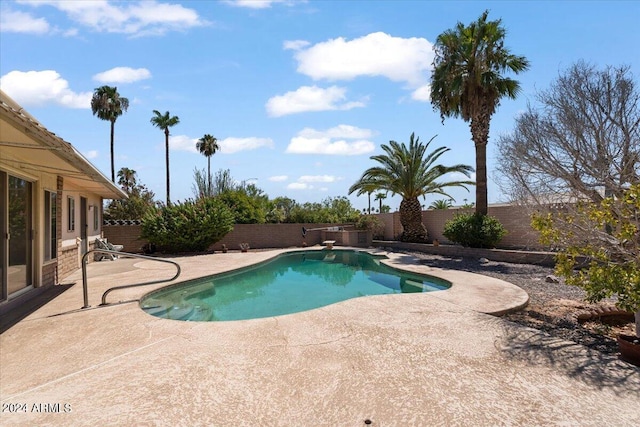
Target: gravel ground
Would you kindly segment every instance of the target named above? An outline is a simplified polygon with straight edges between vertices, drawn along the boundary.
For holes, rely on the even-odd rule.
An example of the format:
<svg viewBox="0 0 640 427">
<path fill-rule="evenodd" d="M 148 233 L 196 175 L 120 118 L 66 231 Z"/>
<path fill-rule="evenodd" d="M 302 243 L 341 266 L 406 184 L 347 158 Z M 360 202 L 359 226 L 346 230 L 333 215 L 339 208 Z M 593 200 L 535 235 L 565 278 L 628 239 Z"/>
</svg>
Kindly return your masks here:
<svg viewBox="0 0 640 427">
<path fill-rule="evenodd" d="M 530 295 L 529 305 L 521 311 L 503 316 L 504 318 L 516 323 L 541 330 L 553 336 L 572 341 L 603 353 L 612 354 L 618 353 L 618 345 L 614 337 L 619 333 L 634 334 L 633 317 L 613 317 L 579 323 L 576 318 L 577 313 L 605 306 L 613 306 L 615 301 L 610 299 L 593 305 L 584 301 L 584 291 L 580 288 L 559 283 L 550 283 L 545 280 L 549 275 L 553 275 L 553 268 L 526 264 L 516 264 L 490 261 L 483 263 L 477 258 L 452 258 L 409 251 L 402 251 L 422 260 L 423 264 L 435 267 L 467 271 L 482 274 L 504 280 L 520 287 Z"/>
</svg>

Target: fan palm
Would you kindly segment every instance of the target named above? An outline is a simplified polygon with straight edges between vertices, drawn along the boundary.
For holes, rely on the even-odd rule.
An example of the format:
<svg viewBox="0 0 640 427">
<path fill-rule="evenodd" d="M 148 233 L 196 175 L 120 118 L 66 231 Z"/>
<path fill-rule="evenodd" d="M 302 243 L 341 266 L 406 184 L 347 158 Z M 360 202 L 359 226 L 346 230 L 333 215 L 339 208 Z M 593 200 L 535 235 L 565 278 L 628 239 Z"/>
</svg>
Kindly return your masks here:
<svg viewBox="0 0 640 427">
<path fill-rule="evenodd" d="M 349 194 L 367 188 L 374 188 L 400 195 L 402 199 L 400 206 L 400 219 L 403 229 L 401 240 L 411 242 L 425 242 L 428 237 L 426 229 L 422 223 L 422 210 L 418 197 L 434 193 L 451 197 L 443 190 L 448 187 L 462 187 L 466 189 L 466 185 L 474 185 L 473 181 L 437 181 L 447 174 L 457 172 L 469 177 L 473 170 L 471 166 L 459 164 L 452 166 L 445 166 L 435 163 L 441 155 L 450 150 L 445 147 L 440 147 L 427 154 L 427 149 L 435 137 L 425 144 L 421 143 L 418 138 L 412 132 L 408 148 L 405 144 L 390 140 L 389 145 L 382 144 L 381 148 L 386 153 L 370 157 L 381 165 L 366 170 L 358 181 L 350 187 Z"/>
<path fill-rule="evenodd" d="M 129 104 L 129 100 L 119 94 L 116 87 L 111 87 L 106 85 L 95 89 L 91 101 L 91 105 L 92 113 L 100 119 L 110 122 L 110 143 L 111 165 L 111 174 L 112 182 L 115 182 L 114 151 L 114 129 L 117 118 L 127 111 Z"/>
<path fill-rule="evenodd" d="M 165 136 L 166 158 L 166 204 L 170 205 L 170 183 L 169 160 L 169 135 L 170 133 L 169 128 L 179 124 L 179 117 L 170 115 L 168 110 L 164 115 L 157 110 L 153 110 L 153 116 L 150 121 L 153 125 L 164 131 Z"/>
<path fill-rule="evenodd" d="M 431 101 L 434 108 L 440 111 L 442 121 L 446 117 L 461 117 L 465 121 L 469 122 L 476 153 L 476 213 L 487 215 L 487 185 L 486 152 L 491 117 L 499 105 L 500 99 L 506 96 L 514 100 L 520 91 L 519 81 L 502 76 L 508 70 L 517 74 L 528 69 L 529 61 L 523 56 L 512 55 L 504 46 L 505 30 L 501 24 L 501 20 L 487 21 L 488 11 L 485 11 L 478 20 L 465 27 L 460 21 L 454 29 L 447 30 L 438 36 L 434 47 L 435 55 L 431 80 Z"/>
<path fill-rule="evenodd" d="M 217 138 L 209 134 L 205 134 L 205 135 L 197 141 L 196 147 L 200 153 L 204 155 L 207 159 L 208 164 L 207 175 L 207 195 L 210 196 L 212 195 L 211 180 L 210 159 L 212 155 L 216 153 L 219 148 L 219 146 L 217 142 Z"/>
</svg>

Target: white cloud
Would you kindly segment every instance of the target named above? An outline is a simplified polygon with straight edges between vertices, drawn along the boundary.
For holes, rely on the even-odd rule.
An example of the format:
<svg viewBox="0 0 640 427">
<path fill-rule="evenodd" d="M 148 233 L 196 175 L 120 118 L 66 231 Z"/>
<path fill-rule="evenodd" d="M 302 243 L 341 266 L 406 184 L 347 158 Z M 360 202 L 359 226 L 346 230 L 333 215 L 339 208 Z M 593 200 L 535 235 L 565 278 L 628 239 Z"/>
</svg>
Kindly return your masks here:
<svg viewBox="0 0 640 427">
<path fill-rule="evenodd" d="M 40 34 L 44 34 L 50 31 L 50 27 L 47 21 L 43 18 L 35 18 L 27 13 L 17 11 L 13 11 L 3 7 L 0 14 L 0 32 L 25 33 Z"/>
<path fill-rule="evenodd" d="M 0 88 L 24 107 L 35 106 L 41 106 L 54 104 L 69 108 L 90 108 L 90 103 L 93 92 L 84 92 L 76 93 L 69 88 L 68 82 L 64 79 L 55 70 L 45 70 L 41 71 L 11 71 L 0 78 Z"/>
<path fill-rule="evenodd" d="M 128 67 L 116 67 L 109 70 L 93 75 L 93 79 L 102 83 L 130 83 L 151 78 L 151 74 L 149 70 L 145 68 L 138 68 L 136 69 Z"/>
<path fill-rule="evenodd" d="M 198 153 L 196 146 L 199 138 L 191 138 L 185 135 L 179 135 L 171 136 L 170 134 L 169 141 L 169 146 L 171 150 L 192 152 L 193 153 Z"/>
<path fill-rule="evenodd" d="M 98 32 L 122 33 L 134 36 L 161 35 L 169 31 L 184 31 L 189 28 L 208 25 L 206 21 L 200 18 L 195 10 L 184 7 L 178 4 L 159 3 L 155 1 L 133 2 L 81 1 L 36 0 L 21 2 L 36 7 L 51 6 L 67 14 L 69 19 Z"/>
<path fill-rule="evenodd" d="M 310 45 L 310 42 L 309 42 L 305 40 L 292 40 L 290 41 L 284 41 L 283 46 L 284 50 L 294 50 L 296 51 L 301 49 Z"/>
<path fill-rule="evenodd" d="M 230 154 L 242 151 L 248 151 L 258 149 L 263 147 L 272 148 L 274 145 L 272 139 L 268 138 L 249 137 L 245 138 L 229 137 L 219 141 L 220 151 L 225 154 Z"/>
<path fill-rule="evenodd" d="M 429 102 L 430 100 L 430 96 L 431 88 L 429 84 L 427 84 L 420 87 L 413 91 L 411 97 L 413 100 L 425 102 Z"/>
<path fill-rule="evenodd" d="M 292 138 L 289 145 L 286 150 L 287 153 L 302 154 L 350 155 L 359 155 L 372 152 L 375 148 L 375 144 L 367 139 L 374 135 L 370 129 L 363 129 L 348 125 L 340 125 L 327 130 L 321 131 L 310 128 L 305 128 Z"/>
<path fill-rule="evenodd" d="M 344 178 L 328 175 L 316 175 L 314 176 L 308 175 L 298 177 L 297 182 L 304 183 L 319 182 L 326 183 L 330 183 L 342 180 Z"/>
<path fill-rule="evenodd" d="M 219 152 L 225 154 L 231 154 L 242 151 L 248 151 L 258 149 L 264 147 L 273 148 L 273 141 L 269 138 L 248 137 L 244 138 L 229 137 L 218 141 L 218 144 L 220 148 Z M 180 151 L 186 151 L 200 154 L 196 147 L 199 138 L 192 138 L 185 135 L 176 135 L 174 136 L 170 136 L 169 145 L 170 143 L 170 149 Z"/>
<path fill-rule="evenodd" d="M 273 176 L 268 178 L 269 181 L 276 182 L 283 182 L 289 179 L 287 175 L 280 175 L 278 176 Z"/>
<path fill-rule="evenodd" d="M 406 83 L 409 87 L 416 88 L 425 84 L 431 69 L 434 55 L 432 45 L 429 41 L 423 38 L 408 38 L 394 37 L 382 32 L 377 32 L 352 40 L 347 40 L 341 37 L 316 44 L 305 49 L 300 48 L 294 55 L 298 63 L 297 71 L 316 80 L 350 80 L 362 76 L 382 76 L 394 81 Z"/>
<path fill-rule="evenodd" d="M 88 159 L 93 159 L 97 158 L 99 154 L 97 150 L 91 150 L 84 153 L 84 157 L 85 157 Z"/>
<path fill-rule="evenodd" d="M 273 117 L 278 117 L 290 114 L 313 111 L 342 110 L 349 110 L 353 108 L 365 106 L 365 102 L 360 101 L 344 102 L 346 99 L 345 93 L 346 89 L 341 87 L 333 86 L 326 89 L 322 88 L 315 86 L 302 86 L 295 91 L 273 97 L 268 100 L 265 106 L 268 114 Z"/>
<path fill-rule="evenodd" d="M 296 3 L 296 1 L 290 0 L 225 0 L 224 2 L 228 4 L 236 7 L 240 7 L 254 9 L 265 9 L 270 7 L 275 4 L 279 4 L 292 5 Z M 298 0 L 297 3 L 302 3 L 302 0 Z"/>
<path fill-rule="evenodd" d="M 291 183 L 285 188 L 292 190 L 306 190 L 313 189 L 314 187 L 308 184 L 304 183 L 294 182 L 296 183 Z"/>
</svg>

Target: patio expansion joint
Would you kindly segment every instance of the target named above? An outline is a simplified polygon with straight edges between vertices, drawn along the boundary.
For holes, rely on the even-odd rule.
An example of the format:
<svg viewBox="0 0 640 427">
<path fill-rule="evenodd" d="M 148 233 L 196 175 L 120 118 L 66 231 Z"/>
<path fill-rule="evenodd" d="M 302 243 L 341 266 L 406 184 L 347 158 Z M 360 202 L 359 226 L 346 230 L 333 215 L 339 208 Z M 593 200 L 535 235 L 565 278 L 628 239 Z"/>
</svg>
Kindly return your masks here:
<svg viewBox="0 0 640 427">
<path fill-rule="evenodd" d="M 118 355 L 106 360 L 71 373 L 23 391 L 6 397 L 1 400 L 1 402 L 6 402 L 17 397 L 21 396 L 67 379 L 101 367 L 114 361 L 161 343 L 170 339 L 175 338 L 175 336 L 170 336 L 135 349 Z"/>
</svg>

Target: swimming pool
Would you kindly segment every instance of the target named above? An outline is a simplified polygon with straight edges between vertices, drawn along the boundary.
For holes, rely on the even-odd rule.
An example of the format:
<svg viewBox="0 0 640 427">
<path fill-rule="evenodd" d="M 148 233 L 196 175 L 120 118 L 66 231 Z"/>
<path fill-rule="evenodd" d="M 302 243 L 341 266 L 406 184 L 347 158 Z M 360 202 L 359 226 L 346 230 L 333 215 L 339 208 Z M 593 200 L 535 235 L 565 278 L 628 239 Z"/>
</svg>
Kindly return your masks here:
<svg viewBox="0 0 640 427">
<path fill-rule="evenodd" d="M 420 293 L 449 289 L 451 282 L 431 276 L 410 273 L 394 269 L 380 262 L 385 256 L 375 256 L 365 252 L 349 250 L 313 250 L 309 251 L 295 251 L 282 254 L 271 260 L 251 267 L 207 277 L 160 289 L 150 293 L 141 300 L 140 305 L 143 310 L 152 315 L 163 318 L 188 321 L 225 321 L 269 317 L 309 310 L 349 299 L 371 295 L 399 293 Z"/>
</svg>

